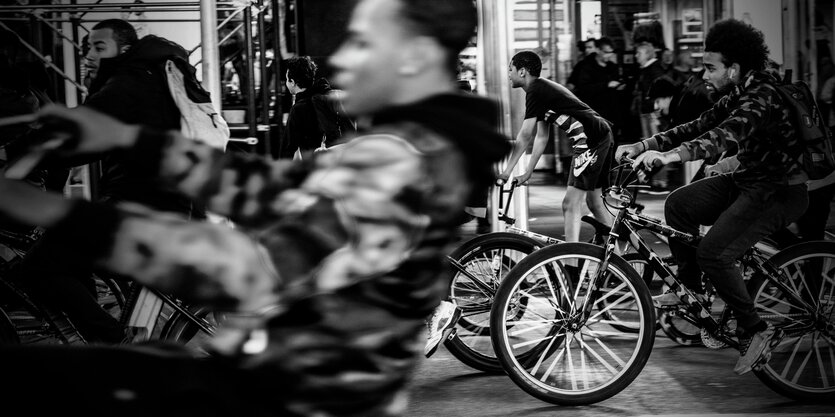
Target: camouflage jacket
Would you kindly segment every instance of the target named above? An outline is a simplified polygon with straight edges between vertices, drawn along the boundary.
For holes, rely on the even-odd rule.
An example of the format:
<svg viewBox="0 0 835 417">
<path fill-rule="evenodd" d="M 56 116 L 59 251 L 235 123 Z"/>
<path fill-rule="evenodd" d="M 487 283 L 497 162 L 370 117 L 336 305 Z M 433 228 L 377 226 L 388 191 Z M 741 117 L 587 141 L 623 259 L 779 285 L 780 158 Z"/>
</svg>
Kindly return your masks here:
<svg viewBox="0 0 835 417">
<path fill-rule="evenodd" d="M 799 184 L 807 180 L 797 158 L 801 153 L 803 144 L 798 141 L 789 114 L 789 109 L 784 105 L 774 85 L 780 83 L 776 70 L 749 73 L 744 82 L 734 87 L 731 92 L 720 99 L 697 119 L 656 135 L 647 141 L 651 149 L 669 150 L 675 148 L 681 156 L 683 161 L 706 159 L 718 156 L 733 143 L 739 148 L 737 154 L 740 165 L 733 175 L 737 181 L 764 181 L 782 184 Z"/>
<path fill-rule="evenodd" d="M 246 375 L 244 392 L 280 415 L 397 415 L 406 409 L 404 386 L 422 354 L 426 319 L 447 292 L 449 270 L 445 257 L 474 182 L 489 182 L 491 178 L 475 179 L 472 172 L 490 172 L 490 165 L 505 155 L 508 144 L 503 140 L 495 153 L 478 161 L 451 138 L 421 125 L 404 121 L 385 125 L 305 161 L 269 160 L 238 153 L 223 153 L 174 133 L 145 132 L 129 152 L 135 168 L 205 202 L 211 211 L 233 220 L 235 228 L 220 224 L 188 222 L 154 213 L 125 212 L 98 216 L 98 230 L 87 230 L 88 238 L 102 242 L 96 258 L 97 265 L 194 302 L 233 312 L 213 340 L 213 349 Z M 248 351 L 245 344 L 258 332 L 267 334 L 265 348 Z M 468 132 L 483 143 L 503 136 L 469 127 Z M 449 121 L 451 125 L 469 124 L 460 116 Z M 63 223 L 77 222 L 72 213 Z M 100 212 L 107 207 L 85 205 Z"/>
</svg>

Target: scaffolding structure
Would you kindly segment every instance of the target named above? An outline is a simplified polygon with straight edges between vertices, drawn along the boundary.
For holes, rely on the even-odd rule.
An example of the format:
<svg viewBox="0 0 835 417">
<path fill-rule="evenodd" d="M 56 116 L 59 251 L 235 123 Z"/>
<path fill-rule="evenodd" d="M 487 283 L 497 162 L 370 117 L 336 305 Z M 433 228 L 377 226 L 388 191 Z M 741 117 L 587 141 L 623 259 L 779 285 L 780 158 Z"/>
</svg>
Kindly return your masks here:
<svg viewBox="0 0 835 417">
<path fill-rule="evenodd" d="M 191 12 L 200 18 L 143 18 L 140 22 L 200 22 L 200 43 L 189 51 L 190 56 L 200 49 L 201 57 L 194 65 L 200 65 L 203 86 L 211 94 L 213 103 L 219 113 L 224 109 L 221 71 L 228 62 L 235 60 L 243 97 L 245 117 L 243 123 L 229 123 L 235 150 L 271 155 L 273 142 L 282 140 L 281 76 L 281 61 L 291 56 L 297 46 L 289 44 L 284 35 L 288 9 L 293 11 L 295 0 L 218 0 L 143 2 L 139 0 L 132 2 L 105 3 L 99 0 L 95 3 L 80 4 L 73 0 L 64 0 L 59 4 L 25 4 L 18 0 L 16 4 L 0 6 L 0 29 L 15 34 L 19 43 L 63 81 L 63 88 L 55 87 L 55 93 L 59 101 L 70 107 L 78 106 L 87 92 L 83 84 L 81 33 L 89 31 L 83 24 L 97 22 L 111 17 L 101 17 L 107 13 L 127 13 L 131 16 L 148 12 Z M 94 199 L 99 167 L 91 164 L 83 174 L 81 196 Z M 12 28 L 25 24 L 30 36 Z M 41 31 L 53 34 L 51 42 L 40 35 Z M 222 46 L 227 53 L 223 57 L 220 52 Z M 126 18 L 132 24 L 138 20 Z"/>
</svg>

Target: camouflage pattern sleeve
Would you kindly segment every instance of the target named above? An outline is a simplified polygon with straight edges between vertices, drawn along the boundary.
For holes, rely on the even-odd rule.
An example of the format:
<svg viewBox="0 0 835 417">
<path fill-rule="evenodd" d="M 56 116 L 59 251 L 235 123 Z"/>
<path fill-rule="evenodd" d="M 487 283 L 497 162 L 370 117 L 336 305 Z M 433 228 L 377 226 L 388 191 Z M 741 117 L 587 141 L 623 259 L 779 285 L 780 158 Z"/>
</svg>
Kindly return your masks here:
<svg viewBox="0 0 835 417">
<path fill-rule="evenodd" d="M 706 159 L 721 155 L 728 148 L 730 142 L 734 142 L 737 148 L 746 147 L 745 141 L 752 137 L 753 133 L 769 123 L 775 90 L 770 84 L 764 83 L 752 88 L 741 92 L 737 90 L 723 97 L 709 110 L 703 113 L 700 118 L 654 136 L 662 151 L 676 148 L 684 161 Z"/>
</svg>

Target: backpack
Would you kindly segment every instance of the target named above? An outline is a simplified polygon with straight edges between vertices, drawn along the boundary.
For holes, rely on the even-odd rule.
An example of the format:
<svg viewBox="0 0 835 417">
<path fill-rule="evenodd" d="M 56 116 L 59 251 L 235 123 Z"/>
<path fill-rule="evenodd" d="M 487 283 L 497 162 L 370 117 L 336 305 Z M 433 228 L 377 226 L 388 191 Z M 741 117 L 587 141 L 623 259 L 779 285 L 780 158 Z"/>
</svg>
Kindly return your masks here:
<svg viewBox="0 0 835 417">
<path fill-rule="evenodd" d="M 328 147 L 338 143 L 344 136 L 357 131 L 353 121 L 346 114 L 342 106 L 341 97 L 342 93 L 341 90 L 332 89 L 325 94 L 317 94 L 312 97 L 313 106 L 316 112 L 317 120 L 320 127 L 323 132 L 323 147 Z"/>
<path fill-rule="evenodd" d="M 185 136 L 207 144 L 221 150 L 225 149 L 230 137 L 230 131 L 227 123 L 213 106 L 210 95 L 198 82 L 194 73 L 194 69 L 185 60 L 178 59 L 165 61 L 165 74 L 171 95 L 181 114 L 180 122 L 181 126 L 181 133 Z"/>
<path fill-rule="evenodd" d="M 791 82 L 791 71 L 787 70 L 783 83 L 775 86 L 783 101 L 790 111 L 791 122 L 804 146 L 800 159 L 802 168 L 811 179 L 815 180 L 823 178 L 835 171 L 835 156 L 833 156 L 833 139 L 831 131 L 825 126 L 822 115 L 817 105 L 813 95 L 807 83 L 801 80 Z"/>
</svg>

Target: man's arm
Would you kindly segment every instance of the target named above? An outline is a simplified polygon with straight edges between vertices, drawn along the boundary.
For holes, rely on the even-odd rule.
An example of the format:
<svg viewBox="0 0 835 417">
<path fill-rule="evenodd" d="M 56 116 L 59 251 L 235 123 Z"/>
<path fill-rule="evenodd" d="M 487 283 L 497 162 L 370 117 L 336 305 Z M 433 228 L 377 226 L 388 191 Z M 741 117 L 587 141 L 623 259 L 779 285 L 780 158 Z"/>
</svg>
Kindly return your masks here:
<svg viewBox="0 0 835 417">
<path fill-rule="evenodd" d="M 520 158 L 524 154 L 534 137 L 533 133 L 537 123 L 535 118 L 530 118 L 524 120 L 516 138 L 513 149 L 506 166 L 505 170 L 500 174 L 498 178 L 505 181 L 508 180 Z"/>
</svg>

